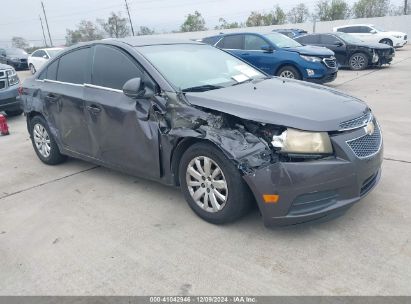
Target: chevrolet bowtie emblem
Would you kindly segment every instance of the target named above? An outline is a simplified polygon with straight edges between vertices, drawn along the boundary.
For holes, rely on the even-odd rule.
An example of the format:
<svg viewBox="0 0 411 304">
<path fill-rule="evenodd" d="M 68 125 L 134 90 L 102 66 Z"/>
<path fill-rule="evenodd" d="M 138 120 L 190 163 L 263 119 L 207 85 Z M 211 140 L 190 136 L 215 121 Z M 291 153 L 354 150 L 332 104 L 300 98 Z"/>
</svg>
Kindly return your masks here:
<svg viewBox="0 0 411 304">
<path fill-rule="evenodd" d="M 366 126 L 365 125 L 364 129 L 367 135 L 371 135 L 373 134 L 375 130 L 375 126 L 373 122 L 371 121 L 369 122 L 368 122 Z"/>
</svg>

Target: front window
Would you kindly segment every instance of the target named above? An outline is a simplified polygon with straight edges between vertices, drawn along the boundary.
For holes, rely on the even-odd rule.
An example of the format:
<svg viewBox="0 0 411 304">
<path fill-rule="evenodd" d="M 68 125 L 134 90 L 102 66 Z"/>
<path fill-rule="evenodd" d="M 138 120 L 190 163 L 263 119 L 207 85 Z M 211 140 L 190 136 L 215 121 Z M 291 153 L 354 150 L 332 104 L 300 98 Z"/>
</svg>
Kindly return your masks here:
<svg viewBox="0 0 411 304">
<path fill-rule="evenodd" d="M 203 91 L 221 88 L 256 79 L 265 78 L 265 75 L 237 58 L 223 51 L 208 45 L 186 44 L 177 44 L 173 45 L 158 45 L 139 47 L 137 48 L 155 67 L 173 86 L 184 91 Z"/>
<path fill-rule="evenodd" d="M 279 48 L 290 48 L 303 46 L 301 44 L 290 38 L 282 34 L 278 33 L 272 33 L 264 35 L 269 39 L 269 40 Z"/>
</svg>

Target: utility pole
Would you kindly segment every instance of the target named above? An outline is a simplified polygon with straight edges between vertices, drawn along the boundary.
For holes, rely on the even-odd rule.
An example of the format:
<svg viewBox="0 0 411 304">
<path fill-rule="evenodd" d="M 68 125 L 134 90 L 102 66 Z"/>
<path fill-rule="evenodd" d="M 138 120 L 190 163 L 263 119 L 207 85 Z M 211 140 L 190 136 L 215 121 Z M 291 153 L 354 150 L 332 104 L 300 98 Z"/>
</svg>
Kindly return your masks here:
<svg viewBox="0 0 411 304">
<path fill-rule="evenodd" d="M 131 28 L 132 34 L 134 37 L 135 35 L 133 25 L 131 19 L 128 5 L 127 0 L 125 0 L 125 3 L 128 15 Z"/>
<path fill-rule="evenodd" d="M 44 42 L 46 47 L 48 47 L 46 39 L 43 25 L 41 16 L 39 14 L 39 17 L 42 29 L 43 36 Z"/>
<path fill-rule="evenodd" d="M 407 15 L 408 11 L 407 13 L 408 7 L 408 0 L 404 0 L 404 15 Z"/>
<path fill-rule="evenodd" d="M 45 19 L 47 29 L 50 42 L 51 46 L 53 46 L 53 43 L 51 37 L 48 23 L 46 14 L 43 2 L 42 0 L 41 3 Z"/>
</svg>

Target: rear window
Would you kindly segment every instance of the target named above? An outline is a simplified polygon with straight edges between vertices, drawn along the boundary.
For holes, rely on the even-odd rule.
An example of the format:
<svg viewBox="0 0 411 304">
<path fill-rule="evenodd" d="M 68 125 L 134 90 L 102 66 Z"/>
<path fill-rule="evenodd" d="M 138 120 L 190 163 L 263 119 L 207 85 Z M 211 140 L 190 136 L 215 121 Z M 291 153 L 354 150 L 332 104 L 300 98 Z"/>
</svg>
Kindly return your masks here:
<svg viewBox="0 0 411 304">
<path fill-rule="evenodd" d="M 60 58 L 59 66 L 57 76 L 57 80 L 62 82 L 66 82 L 76 84 L 83 84 L 87 82 L 90 77 L 90 48 L 81 48 L 83 49 L 78 49 L 67 54 L 66 54 Z"/>
</svg>

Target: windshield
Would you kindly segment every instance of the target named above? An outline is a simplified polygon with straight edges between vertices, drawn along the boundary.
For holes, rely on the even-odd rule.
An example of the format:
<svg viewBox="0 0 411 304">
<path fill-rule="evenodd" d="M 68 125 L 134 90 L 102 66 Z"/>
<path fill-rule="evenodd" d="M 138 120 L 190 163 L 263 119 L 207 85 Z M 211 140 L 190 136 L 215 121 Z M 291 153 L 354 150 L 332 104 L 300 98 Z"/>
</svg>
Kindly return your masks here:
<svg viewBox="0 0 411 304">
<path fill-rule="evenodd" d="M 173 45 L 158 45 L 139 47 L 137 48 L 157 69 L 171 84 L 183 91 L 205 91 L 225 87 L 260 78 L 265 78 L 265 75 L 242 61 L 231 55 L 214 47 L 208 45 L 186 44 L 175 44 Z"/>
<path fill-rule="evenodd" d="M 8 55 L 27 55 L 27 54 L 24 50 L 20 49 L 7 49 L 6 52 Z"/>
<path fill-rule="evenodd" d="M 52 58 L 56 56 L 62 49 L 54 49 L 52 50 L 47 50 L 47 52 L 50 56 Z"/>
<path fill-rule="evenodd" d="M 290 38 L 282 34 L 273 32 L 274 33 L 266 34 L 265 37 L 266 37 L 279 48 L 287 48 L 298 47 L 302 46 L 301 44 Z"/>
<path fill-rule="evenodd" d="M 385 29 L 381 28 L 383 27 L 375 26 L 373 24 L 372 28 L 373 28 L 380 32 L 385 32 Z"/>
<path fill-rule="evenodd" d="M 358 44 L 359 43 L 363 43 L 363 41 L 352 35 L 346 33 L 340 32 L 336 32 L 335 35 L 339 37 L 343 40 L 348 43 Z"/>
</svg>

